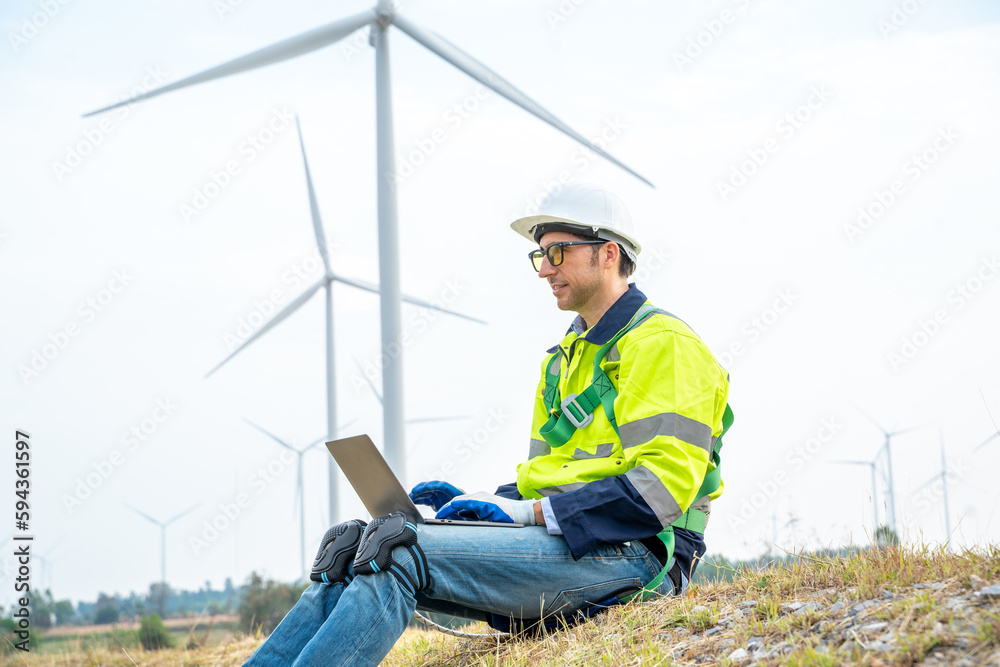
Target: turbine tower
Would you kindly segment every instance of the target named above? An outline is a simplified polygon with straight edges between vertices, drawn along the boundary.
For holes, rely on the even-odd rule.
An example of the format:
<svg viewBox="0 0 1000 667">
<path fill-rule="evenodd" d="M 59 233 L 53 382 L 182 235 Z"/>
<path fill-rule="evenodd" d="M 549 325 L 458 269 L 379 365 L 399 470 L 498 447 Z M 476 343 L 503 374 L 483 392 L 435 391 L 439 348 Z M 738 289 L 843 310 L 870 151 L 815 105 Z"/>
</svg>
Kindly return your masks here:
<svg viewBox="0 0 1000 667">
<path fill-rule="evenodd" d="M 326 348 L 327 440 L 337 439 L 336 416 L 335 365 L 332 288 L 335 281 L 378 294 L 379 287 L 366 282 L 342 276 L 333 272 L 327 243 L 314 190 L 299 123 L 296 115 L 296 125 L 303 162 L 312 221 L 317 245 L 325 270 L 324 276 L 278 313 L 204 376 L 209 377 L 236 355 L 308 301 L 320 288 L 325 287 L 326 319 Z M 327 463 L 329 484 L 328 497 L 328 511 L 331 523 L 335 523 L 337 515 L 337 483 L 339 470 L 334 459 L 330 457 Z M 486 322 L 435 305 L 429 302 L 406 295 L 401 295 L 402 301 L 450 314 L 482 324 Z"/>
<path fill-rule="evenodd" d="M 130 505 L 125 504 L 128 508 L 155 524 L 160 526 L 161 532 L 161 577 L 160 582 L 165 585 L 166 584 L 165 569 L 165 531 L 168 526 L 189 513 L 204 503 L 197 503 L 165 522 L 162 522 L 150 516 Z"/>
<path fill-rule="evenodd" d="M 829 462 L 835 464 L 857 465 L 868 466 L 871 472 L 873 507 L 874 515 L 874 529 L 877 531 L 880 525 L 879 518 L 877 490 L 876 461 L 846 460 L 836 460 Z"/>
<path fill-rule="evenodd" d="M 395 167 L 388 36 L 390 27 L 395 27 L 448 63 L 652 187 L 652 183 L 571 128 L 499 75 L 437 34 L 415 24 L 397 12 L 392 0 L 378 0 L 375 7 L 294 36 L 202 72 L 89 113 L 85 117 L 175 90 L 280 62 L 332 45 L 365 26 L 370 26 L 376 61 L 377 198 L 381 305 L 380 310 L 382 351 L 392 349 L 401 338 L 401 297 L 399 273 L 399 249 L 397 229 L 397 205 L 394 179 Z M 388 463 L 400 478 L 405 479 L 405 443 L 403 401 L 402 356 L 398 355 L 383 367 L 384 409 L 383 413 L 385 452 Z"/>
</svg>

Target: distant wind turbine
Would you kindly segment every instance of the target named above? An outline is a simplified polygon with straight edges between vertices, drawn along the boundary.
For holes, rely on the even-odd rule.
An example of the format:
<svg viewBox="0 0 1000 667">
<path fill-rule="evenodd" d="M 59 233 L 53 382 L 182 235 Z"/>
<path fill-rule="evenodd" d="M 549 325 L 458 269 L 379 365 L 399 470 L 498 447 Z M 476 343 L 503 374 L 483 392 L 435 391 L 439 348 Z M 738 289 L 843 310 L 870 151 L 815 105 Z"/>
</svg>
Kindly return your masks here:
<svg viewBox="0 0 1000 667">
<path fill-rule="evenodd" d="M 876 465 L 876 461 L 842 460 L 836 460 L 829 462 L 835 464 L 860 465 L 869 467 L 871 471 L 872 491 L 875 530 L 877 531 L 880 525 L 878 507 Z"/>
<path fill-rule="evenodd" d="M 326 340 L 327 440 L 335 440 L 337 436 L 336 419 L 335 365 L 333 313 L 333 283 L 337 281 L 360 289 L 378 294 L 379 286 L 335 273 L 332 268 L 315 192 L 313 186 L 297 116 L 296 124 L 304 168 L 314 233 L 325 270 L 324 276 L 278 313 L 204 376 L 209 377 L 236 355 L 303 305 L 321 288 L 325 287 L 326 305 Z M 336 521 L 337 514 L 337 489 L 338 469 L 335 461 L 331 456 L 327 464 L 329 484 L 328 510 L 331 523 Z M 432 303 L 406 295 L 401 295 L 401 299 L 406 302 L 484 324 L 486 322 L 438 306 Z"/>
<path fill-rule="evenodd" d="M 250 420 L 243 420 L 281 446 L 293 452 L 296 457 L 296 494 L 298 498 L 298 505 L 300 520 L 300 552 L 301 580 L 306 581 L 305 530 L 305 507 L 302 458 L 305 453 L 320 444 L 326 441 L 326 437 L 319 438 L 302 449 L 298 449 Z M 345 424 L 340 428 L 346 428 L 355 423 L 356 419 Z"/>
<path fill-rule="evenodd" d="M 567 125 L 496 73 L 437 34 L 417 25 L 399 14 L 392 0 L 378 0 L 375 7 L 291 37 L 194 75 L 121 101 L 84 115 L 89 116 L 171 91 L 284 61 L 334 44 L 361 28 L 370 25 L 370 40 L 375 48 L 378 218 L 379 262 L 381 293 L 381 339 L 383 352 L 392 349 L 400 340 L 402 329 L 395 166 L 388 38 L 389 30 L 393 25 L 439 57 L 538 118 L 651 186 L 651 182 Z M 383 415 L 386 458 L 398 476 L 405 479 L 405 442 L 403 402 L 402 355 L 383 365 L 383 382 L 385 405 Z"/>
<path fill-rule="evenodd" d="M 160 526 L 161 532 L 161 575 L 160 582 L 165 585 L 166 584 L 165 567 L 165 531 L 168 526 L 202 505 L 204 503 L 198 503 L 181 512 L 165 522 L 162 522 L 126 503 L 125 506 L 156 525 Z"/>
<path fill-rule="evenodd" d="M 883 447 L 886 457 L 887 508 L 888 518 L 887 522 L 890 528 L 897 537 L 899 537 L 896 520 L 894 480 L 891 451 L 891 438 L 923 427 L 923 425 L 911 427 L 906 429 L 890 432 L 883 427 L 866 413 L 856 406 L 854 407 L 884 434 L 885 438 Z"/>
<path fill-rule="evenodd" d="M 940 480 L 942 491 L 945 526 L 946 543 L 950 542 L 952 534 L 950 519 L 948 488 L 949 486 L 948 471 L 943 436 L 943 429 L 939 429 L 940 441 L 941 468 L 940 472 L 932 477 L 915 489 L 914 493 L 925 487 Z M 961 478 L 951 480 L 954 482 L 958 482 L 978 491 L 983 492 L 983 490 Z"/>
</svg>

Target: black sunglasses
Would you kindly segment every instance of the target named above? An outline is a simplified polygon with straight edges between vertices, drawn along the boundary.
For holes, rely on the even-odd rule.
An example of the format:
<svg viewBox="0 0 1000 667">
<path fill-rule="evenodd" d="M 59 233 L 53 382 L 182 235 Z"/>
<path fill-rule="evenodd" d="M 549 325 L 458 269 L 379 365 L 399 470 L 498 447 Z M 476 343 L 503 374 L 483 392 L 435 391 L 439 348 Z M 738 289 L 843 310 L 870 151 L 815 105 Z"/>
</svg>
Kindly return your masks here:
<svg viewBox="0 0 1000 667">
<path fill-rule="evenodd" d="M 570 246 L 583 245 L 605 244 L 608 241 L 598 240 L 593 241 L 556 242 L 549 245 L 545 250 L 537 249 L 529 252 L 529 257 L 536 272 L 541 271 L 542 261 L 543 257 L 547 256 L 549 263 L 553 268 L 562 264 L 564 260 L 564 247 Z"/>
</svg>

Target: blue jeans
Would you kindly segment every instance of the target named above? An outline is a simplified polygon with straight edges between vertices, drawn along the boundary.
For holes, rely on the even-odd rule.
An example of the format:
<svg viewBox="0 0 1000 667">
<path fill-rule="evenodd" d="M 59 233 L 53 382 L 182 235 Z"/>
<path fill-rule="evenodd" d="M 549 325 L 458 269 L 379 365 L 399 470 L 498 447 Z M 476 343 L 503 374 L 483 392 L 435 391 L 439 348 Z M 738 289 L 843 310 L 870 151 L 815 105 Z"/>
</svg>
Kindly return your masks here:
<svg viewBox="0 0 1000 667">
<path fill-rule="evenodd" d="M 544 527 L 502 528 L 483 526 L 448 526 L 419 524 L 418 541 L 427 557 L 431 583 L 414 597 L 388 571 L 355 577 L 349 584 L 312 584 L 273 632 L 245 664 L 254 666 L 325 665 L 347 666 L 378 665 L 404 631 L 416 608 L 484 621 L 490 612 L 516 618 L 537 618 L 569 613 L 586 606 L 639 588 L 651 581 L 661 570 L 660 562 L 639 542 L 601 547 L 574 562 L 564 538 L 549 535 Z M 416 572 L 408 550 L 396 547 L 392 555 L 412 576 Z M 674 593 L 668 577 L 658 591 L 665 596 Z"/>
</svg>

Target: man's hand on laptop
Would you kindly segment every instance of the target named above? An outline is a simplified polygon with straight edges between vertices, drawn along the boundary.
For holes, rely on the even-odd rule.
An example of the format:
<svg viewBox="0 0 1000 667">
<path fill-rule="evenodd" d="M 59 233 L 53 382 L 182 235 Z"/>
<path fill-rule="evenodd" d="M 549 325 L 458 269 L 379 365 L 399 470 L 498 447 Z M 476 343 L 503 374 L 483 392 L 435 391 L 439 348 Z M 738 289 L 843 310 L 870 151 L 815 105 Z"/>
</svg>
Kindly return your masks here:
<svg viewBox="0 0 1000 667">
<path fill-rule="evenodd" d="M 408 495 L 414 504 L 429 505 L 436 511 L 440 510 L 445 505 L 455 497 L 464 494 L 464 491 L 446 482 L 437 480 L 418 483 Z"/>
<path fill-rule="evenodd" d="M 484 492 L 456 496 L 452 499 L 438 511 L 435 518 L 440 519 L 463 520 L 476 520 L 535 525 L 536 519 L 533 507 L 535 500 L 512 500 Z"/>
</svg>

